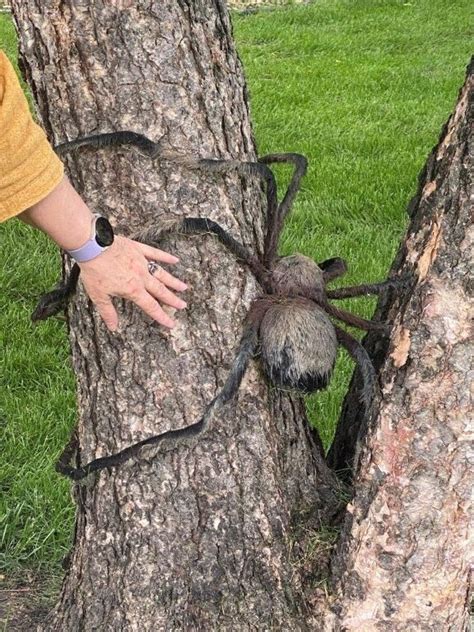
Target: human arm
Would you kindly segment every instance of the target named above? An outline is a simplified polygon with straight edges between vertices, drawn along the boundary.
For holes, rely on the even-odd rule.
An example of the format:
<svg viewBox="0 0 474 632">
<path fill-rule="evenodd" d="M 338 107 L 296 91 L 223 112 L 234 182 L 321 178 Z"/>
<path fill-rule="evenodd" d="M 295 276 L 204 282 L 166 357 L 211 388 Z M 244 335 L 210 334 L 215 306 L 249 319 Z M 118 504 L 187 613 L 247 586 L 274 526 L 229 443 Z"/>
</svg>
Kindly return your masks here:
<svg viewBox="0 0 474 632">
<path fill-rule="evenodd" d="M 92 213 L 65 177 L 62 163 L 54 152 L 43 131 L 32 119 L 27 102 L 13 67 L 4 53 L 0 50 L 0 222 L 16 216 L 46 233 L 62 248 L 70 250 L 81 246 L 90 236 Z M 83 284 L 91 299 L 97 307 L 107 326 L 114 331 L 118 325 L 118 317 L 111 300 L 112 295 L 131 299 L 160 324 L 170 327 L 174 325 L 173 320 L 164 312 L 159 303 L 165 303 L 179 309 L 186 305 L 169 290 L 183 291 L 187 286 L 163 270 L 159 270 L 152 276 L 148 271 L 147 262 L 152 259 L 173 264 L 178 260 L 171 255 L 118 235 L 111 247 L 91 261 L 80 264 Z"/>
</svg>

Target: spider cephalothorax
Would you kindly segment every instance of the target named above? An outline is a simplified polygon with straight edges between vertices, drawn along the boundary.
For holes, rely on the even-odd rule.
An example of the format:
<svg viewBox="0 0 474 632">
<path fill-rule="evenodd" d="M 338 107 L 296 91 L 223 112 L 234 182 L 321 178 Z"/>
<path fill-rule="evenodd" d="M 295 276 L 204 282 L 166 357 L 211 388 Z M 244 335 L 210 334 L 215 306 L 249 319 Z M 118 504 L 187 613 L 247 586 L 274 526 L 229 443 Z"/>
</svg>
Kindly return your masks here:
<svg viewBox="0 0 474 632">
<path fill-rule="evenodd" d="M 310 296 L 317 292 L 324 293 L 325 286 L 323 275 L 323 271 L 310 257 L 298 253 L 278 259 L 271 270 L 270 282 L 272 290 L 275 294 L 281 294 L 287 296 Z"/>
<path fill-rule="evenodd" d="M 379 293 L 395 281 L 330 290 L 326 285 L 346 272 L 347 267 L 343 259 L 334 258 L 318 263 L 301 253 L 280 258 L 277 253 L 280 233 L 307 167 L 307 159 L 297 154 L 274 154 L 262 157 L 256 162 L 199 158 L 164 150 L 161 145 L 133 132 L 122 131 L 83 138 L 58 146 L 58 154 L 81 146 L 135 145 L 155 160 L 172 161 L 191 169 L 201 169 L 221 174 L 233 169 L 244 176 L 251 173 L 258 174 L 266 184 L 267 210 L 267 229 L 262 258 L 252 253 L 214 221 L 206 218 L 172 218 L 147 227 L 133 238 L 154 245 L 167 234 L 176 233 L 191 235 L 214 234 L 224 246 L 253 272 L 263 291 L 252 303 L 243 327 L 243 332 L 230 373 L 222 389 L 208 406 L 202 418 L 190 426 L 151 437 L 113 455 L 97 459 L 78 469 L 70 465 L 70 455 L 67 451 L 58 465 L 59 471 L 77 480 L 104 468 L 119 465 L 133 456 L 144 446 L 198 435 L 206 428 L 211 412 L 231 399 L 238 389 L 251 358 L 258 355 L 265 375 L 270 383 L 280 388 L 307 393 L 327 387 L 332 373 L 339 343 L 347 350 L 359 366 L 363 380 L 362 399 L 368 407 L 376 384 L 374 367 L 363 346 L 346 331 L 333 322 L 332 318 L 365 330 L 382 328 L 381 324 L 365 320 L 332 305 L 329 300 Z M 67 282 L 42 298 L 33 315 L 34 320 L 48 317 L 60 310 L 76 288 L 80 269 L 75 265 Z M 282 201 L 278 203 L 275 177 L 268 165 L 282 162 L 293 164 L 295 168 L 291 181 Z"/>
</svg>

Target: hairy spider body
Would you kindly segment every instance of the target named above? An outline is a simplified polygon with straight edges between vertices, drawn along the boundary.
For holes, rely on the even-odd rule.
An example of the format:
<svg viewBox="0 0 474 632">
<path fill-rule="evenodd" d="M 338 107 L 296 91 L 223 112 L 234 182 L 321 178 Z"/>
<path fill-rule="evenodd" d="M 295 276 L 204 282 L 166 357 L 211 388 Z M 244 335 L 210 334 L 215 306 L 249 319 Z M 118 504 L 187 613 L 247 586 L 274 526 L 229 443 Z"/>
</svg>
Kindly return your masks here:
<svg viewBox="0 0 474 632">
<path fill-rule="evenodd" d="M 82 467 L 71 467 L 71 449 L 67 447 L 57 466 L 58 471 L 76 480 L 82 479 L 92 472 L 119 465 L 138 454 L 142 447 L 194 437 L 206 430 L 212 413 L 231 399 L 238 390 L 250 360 L 256 355 L 260 357 L 263 371 L 270 383 L 280 388 L 308 393 L 327 387 L 334 368 L 338 345 L 343 345 L 359 367 L 363 383 L 361 399 L 368 408 L 376 386 L 375 371 L 366 350 L 357 340 L 330 319 L 336 319 L 364 330 L 384 329 L 384 325 L 365 320 L 331 304 L 330 300 L 378 293 L 397 284 L 394 280 L 374 284 L 330 290 L 325 286 L 348 271 L 344 259 L 332 258 L 318 264 L 312 259 L 301 254 L 279 257 L 277 251 L 280 233 L 307 167 L 307 159 L 297 154 L 273 154 L 259 158 L 258 162 L 242 162 L 234 160 L 219 160 L 189 156 L 179 152 L 164 150 L 162 142 L 156 143 L 135 132 L 121 131 L 81 138 L 58 146 L 59 154 L 83 146 L 101 147 L 123 145 L 136 146 L 154 160 L 167 160 L 192 169 L 201 169 L 220 174 L 235 170 L 241 175 L 257 174 L 266 184 L 267 212 L 267 229 L 262 257 L 255 255 L 213 220 L 205 218 L 161 218 L 132 238 L 154 245 L 168 234 L 202 235 L 213 234 L 236 258 L 250 269 L 263 290 L 263 294 L 252 302 L 244 323 L 242 336 L 228 377 L 222 389 L 207 407 L 200 421 L 183 428 L 165 432 L 137 443 L 115 454 L 94 460 Z M 46 318 L 62 309 L 75 290 L 80 272 L 75 264 L 67 281 L 42 298 L 33 316 L 35 320 Z M 284 162 L 295 166 L 291 181 L 282 201 L 278 203 L 275 177 L 268 164 Z"/>
<path fill-rule="evenodd" d="M 325 388 L 328 384 L 334 367 L 338 344 L 335 329 L 329 317 L 310 297 L 318 297 L 323 303 L 325 297 L 324 274 L 320 267 L 309 257 L 298 253 L 278 259 L 269 276 L 270 292 L 274 297 L 262 318 L 259 331 L 261 358 L 264 372 L 270 382 L 283 389 L 297 390 L 307 394 Z M 318 350 L 314 353 L 308 353 L 308 349 Z"/>
<path fill-rule="evenodd" d="M 262 320 L 259 333 L 260 343 L 260 353 L 264 372 L 270 383 L 282 389 L 296 390 L 306 394 L 325 388 L 329 383 L 335 362 L 338 344 L 335 329 L 330 319 L 323 310 L 306 298 L 278 298 L 267 310 Z M 315 349 L 317 353 L 308 353 L 308 349 Z"/>
</svg>

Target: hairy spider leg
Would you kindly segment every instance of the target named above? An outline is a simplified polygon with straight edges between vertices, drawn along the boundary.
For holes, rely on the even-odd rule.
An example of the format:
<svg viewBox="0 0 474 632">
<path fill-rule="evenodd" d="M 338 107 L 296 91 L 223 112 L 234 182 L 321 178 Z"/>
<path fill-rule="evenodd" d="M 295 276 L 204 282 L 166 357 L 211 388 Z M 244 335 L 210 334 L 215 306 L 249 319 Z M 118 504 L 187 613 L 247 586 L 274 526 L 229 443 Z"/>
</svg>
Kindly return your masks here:
<svg viewBox="0 0 474 632">
<path fill-rule="evenodd" d="M 221 226 L 216 222 L 208 218 L 187 217 L 167 220 L 157 226 L 153 224 L 140 231 L 133 236 L 133 239 L 151 245 L 155 245 L 165 234 L 178 233 L 191 235 L 194 234 L 214 234 L 223 245 L 240 261 L 247 265 L 263 288 L 267 291 L 269 289 L 268 278 L 268 272 L 260 261 L 258 257 L 250 253 L 240 242 L 235 239 Z"/>
<path fill-rule="evenodd" d="M 184 165 L 191 169 L 200 169 L 214 173 L 226 173 L 233 169 L 241 176 L 258 175 L 265 184 L 265 190 L 267 209 L 267 214 L 266 218 L 267 228 L 264 243 L 264 250 L 263 265 L 267 268 L 271 266 L 272 259 L 269 255 L 272 249 L 271 244 L 273 237 L 274 227 L 278 222 L 278 200 L 277 185 L 275 176 L 271 169 L 263 163 L 246 161 L 209 159 L 203 158 L 196 160 L 191 157 L 167 157 L 167 153 L 163 153 L 163 159 L 167 160 L 169 159 L 178 164 Z"/>
<path fill-rule="evenodd" d="M 185 166 L 191 169 L 201 169 L 216 173 L 224 173 L 234 169 L 241 175 L 257 175 L 266 182 L 267 214 L 267 222 L 271 227 L 276 219 L 278 205 L 276 180 L 272 171 L 264 163 L 232 160 L 218 160 L 192 157 L 162 149 L 160 142 L 155 143 L 143 135 L 130 131 L 123 130 L 114 132 L 91 135 L 56 145 L 54 149 L 59 155 L 63 155 L 72 150 L 87 146 L 98 148 L 111 147 L 126 145 L 136 146 L 153 159 L 159 158 Z M 80 271 L 76 263 L 70 277 L 61 284 L 54 290 L 42 296 L 32 315 L 34 321 L 47 319 L 64 309 L 68 301 L 76 290 Z M 217 235 L 221 242 L 225 245 L 241 259 L 244 247 L 231 237 L 227 238 L 223 229 L 216 224 L 212 226 L 208 229 Z M 247 263 L 261 285 L 267 290 L 266 273 L 258 258 L 249 254 L 243 260 Z"/>
<path fill-rule="evenodd" d="M 77 424 L 73 429 L 68 442 L 64 448 L 55 466 L 56 471 L 63 474 L 68 475 L 67 472 L 72 469 L 76 469 L 71 466 L 72 460 L 76 458 L 79 453 L 79 444 L 78 429 Z"/>
<path fill-rule="evenodd" d="M 336 307 L 325 301 L 317 301 L 329 315 L 351 326 L 367 331 L 376 330 L 385 331 L 387 326 L 383 323 L 367 320 Z"/>
<path fill-rule="evenodd" d="M 257 348 L 258 342 L 258 326 L 255 321 L 248 323 L 241 338 L 232 366 L 231 370 L 221 391 L 211 402 L 207 407 L 202 417 L 195 423 L 180 429 L 172 430 L 150 437 L 134 444 L 114 454 L 96 459 L 83 466 L 73 467 L 66 461 L 72 457 L 72 450 L 69 444 L 55 467 L 58 472 L 76 481 L 81 480 L 93 473 L 108 468 L 116 467 L 138 455 L 141 449 L 146 446 L 155 446 L 159 444 L 191 438 L 201 434 L 207 429 L 211 414 L 227 403 L 237 392 L 247 369 L 249 363 Z"/>
<path fill-rule="evenodd" d="M 371 360 L 366 350 L 357 340 L 344 330 L 336 325 L 334 325 L 336 332 L 337 339 L 340 345 L 344 347 L 355 361 L 361 372 L 363 383 L 363 387 L 360 396 L 361 401 L 368 411 L 372 400 L 377 388 L 376 373 Z"/>
<path fill-rule="evenodd" d="M 330 299 L 341 299 L 350 298 L 372 294 L 378 295 L 387 290 L 396 287 L 400 285 L 400 281 L 397 279 L 390 279 L 386 281 L 372 284 L 366 284 L 355 286 L 333 289 L 335 290 L 327 290 L 327 297 Z"/>
<path fill-rule="evenodd" d="M 78 265 L 74 264 L 68 277 L 53 290 L 41 296 L 37 305 L 31 316 L 33 322 L 46 319 L 57 314 L 61 311 L 65 309 L 69 300 L 76 290 L 80 273 L 80 269 Z"/>
<path fill-rule="evenodd" d="M 264 164 L 285 163 L 293 164 L 295 168 L 286 192 L 279 206 L 273 222 L 269 221 L 267 231 L 267 236 L 265 241 L 264 262 L 267 267 L 271 267 L 272 263 L 276 257 L 280 235 L 283 228 L 284 222 L 291 208 L 295 198 L 299 190 L 302 177 L 306 174 L 308 162 L 305 156 L 294 153 L 286 153 L 282 154 L 270 154 L 263 156 L 258 159 L 260 163 Z"/>
<path fill-rule="evenodd" d="M 241 175 L 257 175 L 266 182 L 267 209 L 269 225 L 273 225 L 278 206 L 276 181 L 273 172 L 264 164 L 259 162 L 198 158 L 180 153 L 162 149 L 160 143 L 155 143 L 142 134 L 123 130 L 114 132 L 92 135 L 59 144 L 55 148 L 58 154 L 64 154 L 71 150 L 87 146 L 99 148 L 126 145 L 136 146 L 152 158 L 174 162 L 191 169 L 200 169 L 215 173 L 225 173 L 231 170 L 235 170 Z"/>
<path fill-rule="evenodd" d="M 347 271 L 347 265 L 344 259 L 338 257 L 334 257 L 324 261 L 317 264 L 319 268 L 323 271 L 323 279 L 325 284 L 326 284 L 339 277 L 344 275 Z"/>
<path fill-rule="evenodd" d="M 268 272 L 262 264 L 257 256 L 250 253 L 241 243 L 236 240 L 225 230 L 217 223 L 212 220 L 205 218 L 185 218 L 182 223 L 182 230 L 187 234 L 194 234 L 213 233 L 223 245 L 241 261 L 247 265 L 254 275 L 261 286 L 266 290 L 268 289 Z"/>
<path fill-rule="evenodd" d="M 61 143 L 54 147 L 55 152 L 59 155 L 63 155 L 74 149 L 77 149 L 86 146 L 91 146 L 97 148 L 101 148 L 113 146 L 131 145 L 139 148 L 150 157 L 154 158 L 160 148 L 160 144 L 152 141 L 145 136 L 141 134 L 130 131 L 116 131 L 118 132 L 105 133 L 90 135 Z"/>
<path fill-rule="evenodd" d="M 152 224 L 134 234 L 132 238 L 143 243 L 153 245 L 159 242 L 165 235 L 174 233 L 195 234 L 201 234 L 210 233 L 216 235 L 220 242 L 241 261 L 247 265 L 265 291 L 269 291 L 268 272 L 257 257 L 251 254 L 241 243 L 236 240 L 216 222 L 207 218 L 175 218 L 163 220 L 159 225 Z M 31 317 L 33 321 L 44 320 L 56 314 L 65 308 L 68 301 L 74 293 L 77 287 L 80 271 L 79 265 L 74 264 L 70 274 L 63 284 L 59 285 L 56 289 L 43 295 L 40 299 Z"/>
<path fill-rule="evenodd" d="M 193 156 L 189 156 L 182 152 L 164 149 L 160 142 L 155 143 L 142 134 L 124 130 L 114 132 L 92 135 L 59 144 L 55 148 L 56 152 L 61 155 L 71 150 L 86 146 L 92 146 L 98 148 L 126 145 L 136 146 L 153 159 L 164 160 L 178 164 L 190 169 L 200 169 L 214 173 L 225 173 L 233 170 L 242 175 L 258 175 L 265 183 L 265 189 L 267 204 L 267 231 L 264 253 L 269 251 L 268 241 L 274 233 L 273 227 L 278 224 L 278 204 L 276 179 L 272 171 L 264 162 L 259 162 L 204 158 Z M 293 158 L 287 160 L 295 162 L 297 154 L 287 154 Z M 302 164 L 300 159 L 300 166 L 296 169 L 295 174 L 302 170 Z M 264 264 L 267 265 L 272 261 L 264 257 Z M 289 205 L 292 198 L 287 193 L 284 200 L 288 198 Z M 297 183 L 294 175 L 293 179 L 297 189 Z"/>
</svg>

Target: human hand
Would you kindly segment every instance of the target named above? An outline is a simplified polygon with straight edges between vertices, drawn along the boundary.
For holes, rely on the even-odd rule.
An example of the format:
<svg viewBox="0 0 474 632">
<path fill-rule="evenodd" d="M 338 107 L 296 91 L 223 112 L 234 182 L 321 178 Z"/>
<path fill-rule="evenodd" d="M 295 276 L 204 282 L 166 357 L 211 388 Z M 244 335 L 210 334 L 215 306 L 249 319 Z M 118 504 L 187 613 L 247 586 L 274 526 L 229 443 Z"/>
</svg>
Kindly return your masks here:
<svg viewBox="0 0 474 632">
<path fill-rule="evenodd" d="M 162 310 L 161 303 L 179 309 L 186 307 L 186 303 L 177 297 L 169 290 L 184 291 L 187 286 L 160 267 L 151 275 L 148 269 L 148 262 L 155 261 L 173 264 L 179 260 L 173 255 L 149 246 L 118 235 L 110 247 L 92 260 L 80 263 L 81 277 L 86 291 L 97 308 L 107 327 L 114 332 L 118 327 L 118 316 L 111 299 L 115 296 L 131 300 L 150 316 L 162 325 L 171 328 L 175 326 L 173 319 Z M 41 230 L 51 237 L 59 247 L 67 251 L 75 250 L 85 243 L 90 236 L 92 213 L 65 176 L 60 183 L 43 199 L 19 215 L 19 219 Z"/>
<path fill-rule="evenodd" d="M 175 264 L 178 258 L 166 252 L 116 234 L 113 244 L 105 251 L 94 259 L 79 264 L 81 271 L 81 278 L 86 291 L 109 330 L 116 331 L 119 324 L 118 315 L 111 299 L 114 295 L 133 301 L 147 314 L 162 325 L 171 328 L 175 326 L 173 319 L 165 313 L 160 304 L 166 304 L 177 309 L 185 309 L 186 303 L 175 295 L 171 290 L 180 291 L 187 289 L 187 285 L 159 267 L 152 275 L 148 269 L 149 262 L 154 261 Z"/>
</svg>

